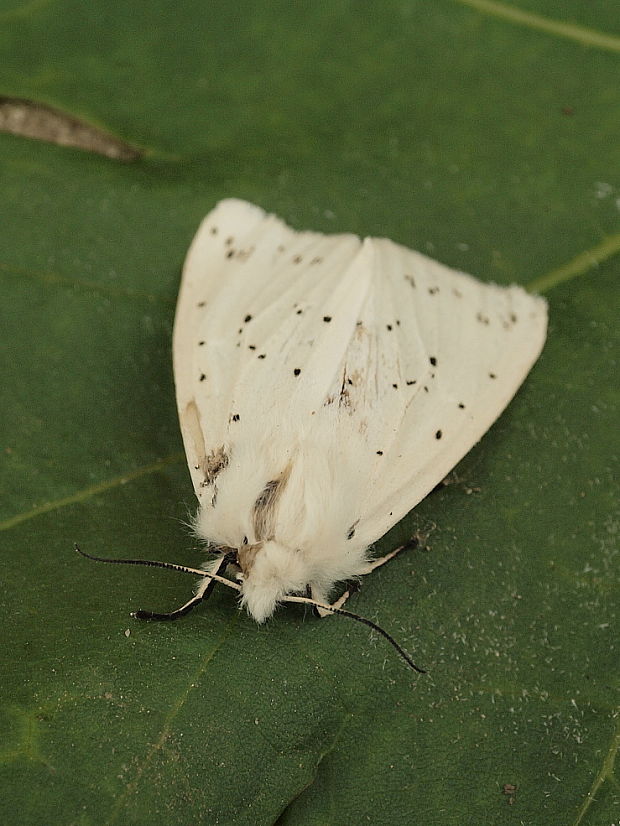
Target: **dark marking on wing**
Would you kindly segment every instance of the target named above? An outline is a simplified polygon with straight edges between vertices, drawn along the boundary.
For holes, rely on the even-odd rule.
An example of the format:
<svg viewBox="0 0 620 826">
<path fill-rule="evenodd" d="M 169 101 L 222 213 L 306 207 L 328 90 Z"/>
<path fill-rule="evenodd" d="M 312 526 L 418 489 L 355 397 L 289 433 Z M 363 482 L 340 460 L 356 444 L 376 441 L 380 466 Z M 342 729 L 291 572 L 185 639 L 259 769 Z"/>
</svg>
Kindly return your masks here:
<svg viewBox="0 0 620 826">
<path fill-rule="evenodd" d="M 205 457 L 202 468 L 205 478 L 204 482 L 207 486 L 213 484 L 218 475 L 228 466 L 229 460 L 229 456 L 223 445 L 222 445 Z"/>
<path fill-rule="evenodd" d="M 346 366 L 343 373 L 343 374 L 339 396 L 339 406 L 350 407 L 351 403 L 350 395 L 349 390 L 347 385 L 351 385 L 352 381 L 348 379 L 346 372 Z"/>
<path fill-rule="evenodd" d="M 272 538 L 275 530 L 275 515 L 277 502 L 288 480 L 290 473 L 290 465 L 282 473 L 279 477 L 268 482 L 267 483 L 255 501 L 253 509 L 253 521 L 255 536 L 260 541 L 268 540 Z"/>
</svg>

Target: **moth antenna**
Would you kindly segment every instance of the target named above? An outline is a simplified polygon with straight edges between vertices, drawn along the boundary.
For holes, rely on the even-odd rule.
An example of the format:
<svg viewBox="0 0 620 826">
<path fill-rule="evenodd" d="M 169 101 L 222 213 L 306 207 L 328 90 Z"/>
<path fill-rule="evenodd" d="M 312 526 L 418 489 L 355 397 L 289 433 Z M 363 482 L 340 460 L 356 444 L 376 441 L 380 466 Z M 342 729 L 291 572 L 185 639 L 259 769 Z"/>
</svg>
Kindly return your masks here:
<svg viewBox="0 0 620 826">
<path fill-rule="evenodd" d="M 410 656 L 391 635 L 380 626 L 368 619 L 345 609 L 339 608 L 326 604 L 317 601 L 307 597 L 302 597 L 290 596 L 283 598 L 282 602 L 289 602 L 312 605 L 316 607 L 319 607 L 332 613 L 348 617 L 357 621 L 367 626 L 376 631 L 381 635 L 389 642 L 402 658 L 412 669 L 421 674 L 426 674 L 425 670 L 416 665 Z"/>
<path fill-rule="evenodd" d="M 203 570 L 168 562 L 138 559 L 114 558 L 100 557 L 85 552 L 79 548 L 77 544 L 74 544 L 74 548 L 80 555 L 91 560 L 105 563 L 139 565 L 164 568 L 194 575 L 204 578 L 208 578 L 240 592 L 241 586 L 218 574 L 209 573 Z"/>
</svg>

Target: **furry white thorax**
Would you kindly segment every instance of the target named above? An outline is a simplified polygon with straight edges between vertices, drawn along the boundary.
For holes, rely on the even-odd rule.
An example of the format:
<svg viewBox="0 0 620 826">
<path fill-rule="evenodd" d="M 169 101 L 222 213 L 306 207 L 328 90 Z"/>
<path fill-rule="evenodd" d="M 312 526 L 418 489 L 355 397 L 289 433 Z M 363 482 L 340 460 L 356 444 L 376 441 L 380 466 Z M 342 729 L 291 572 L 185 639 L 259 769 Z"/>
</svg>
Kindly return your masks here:
<svg viewBox="0 0 620 826">
<path fill-rule="evenodd" d="M 237 550 L 242 560 L 246 547 L 253 550 L 243 571 L 241 602 L 255 620 L 261 623 L 271 616 L 280 600 L 290 594 L 305 594 L 309 586 L 315 599 L 325 602 L 336 583 L 360 575 L 367 562 L 366 545 L 349 536 L 351 504 L 358 492 L 356 481 L 360 475 L 348 473 L 342 463 L 349 464 L 336 445 L 318 450 L 316 439 L 291 438 L 284 459 L 281 450 L 282 440 L 271 438 L 262 425 L 262 440 L 250 429 L 249 438 L 244 438 L 227 448 L 228 464 L 218 475 L 215 507 L 211 500 L 200 507 L 195 520 L 195 534 L 210 544 Z M 271 501 L 261 499 L 269 483 L 280 480 Z M 349 475 L 349 484 L 339 484 L 341 476 Z M 214 568 L 210 562 L 206 570 Z"/>
</svg>

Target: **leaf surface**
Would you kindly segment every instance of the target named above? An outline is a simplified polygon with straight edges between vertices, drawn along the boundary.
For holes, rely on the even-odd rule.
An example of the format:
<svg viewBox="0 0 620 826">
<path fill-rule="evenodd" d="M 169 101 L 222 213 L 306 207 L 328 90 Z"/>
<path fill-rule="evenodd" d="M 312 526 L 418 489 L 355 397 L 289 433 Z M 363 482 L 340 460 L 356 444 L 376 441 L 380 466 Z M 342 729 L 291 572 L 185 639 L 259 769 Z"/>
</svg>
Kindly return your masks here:
<svg viewBox="0 0 620 826">
<path fill-rule="evenodd" d="M 97 126 L 145 152 L 132 163 L 0 133 L 3 386 L 0 538 L 3 566 L 0 738 L 0 793 L 6 824 L 232 824 L 490 824 L 608 826 L 620 802 L 613 764 L 620 741 L 618 718 L 617 382 L 620 170 L 617 27 L 605 11 L 578 0 L 515 3 L 401 2 L 312 4 L 133 3 L 5 2 L 0 12 L 0 94 L 37 101 Z M 231 594 L 216 590 L 209 603 L 175 624 L 137 623 L 128 611 L 177 607 L 190 593 L 193 580 L 166 572 L 91 564 L 72 553 L 74 540 L 94 554 L 165 559 L 196 566 L 201 558 L 184 525 L 194 503 L 176 419 L 170 352 L 171 331 L 180 265 L 199 220 L 220 198 L 246 197 L 301 228 L 387 236 L 490 281 L 540 286 L 550 302 L 550 335 L 541 359 L 506 413 L 457 469 L 457 481 L 427 499 L 377 545 L 385 553 L 418 530 L 429 534 L 426 545 L 369 576 L 350 608 L 388 628 L 430 673 L 422 678 L 407 671 L 384 642 L 361 627 L 336 618 L 319 621 L 291 605 L 262 628 L 238 611 Z M 565 35 L 566 23 L 610 37 L 610 43 Z M 526 24 L 502 13 L 507 7 L 535 15 Z"/>
</svg>

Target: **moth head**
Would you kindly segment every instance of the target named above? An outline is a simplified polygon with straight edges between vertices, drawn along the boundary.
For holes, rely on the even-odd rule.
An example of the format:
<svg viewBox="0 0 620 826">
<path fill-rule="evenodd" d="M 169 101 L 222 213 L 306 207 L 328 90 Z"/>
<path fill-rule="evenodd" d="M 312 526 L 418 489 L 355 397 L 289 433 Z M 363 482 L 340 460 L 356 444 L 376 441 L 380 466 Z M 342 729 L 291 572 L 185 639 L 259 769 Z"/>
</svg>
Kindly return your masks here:
<svg viewBox="0 0 620 826">
<path fill-rule="evenodd" d="M 238 562 L 243 574 L 241 593 L 242 604 L 257 622 L 263 622 L 272 615 L 278 602 L 288 595 L 305 590 L 309 579 L 309 570 L 301 551 L 288 548 L 274 541 L 266 541 L 255 544 L 242 546 L 237 554 Z"/>
</svg>

